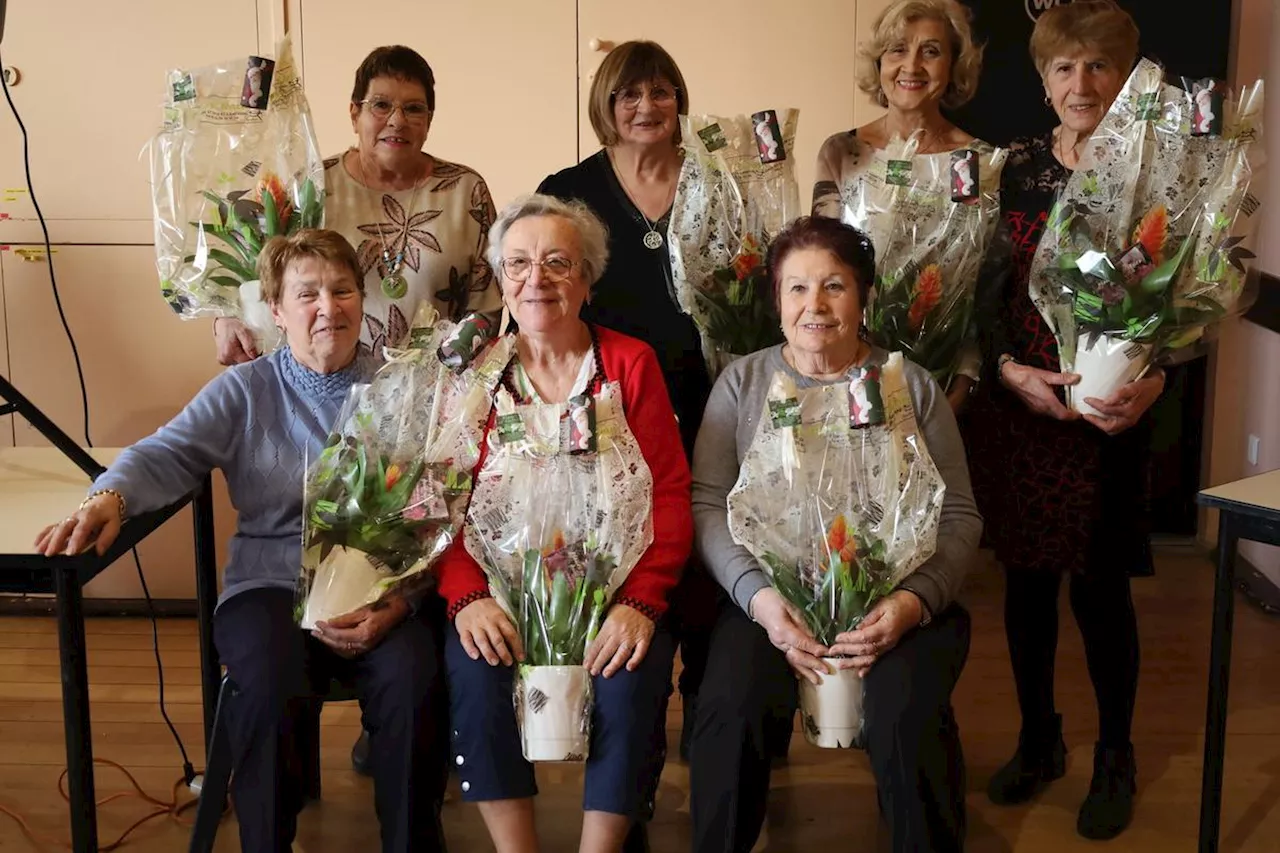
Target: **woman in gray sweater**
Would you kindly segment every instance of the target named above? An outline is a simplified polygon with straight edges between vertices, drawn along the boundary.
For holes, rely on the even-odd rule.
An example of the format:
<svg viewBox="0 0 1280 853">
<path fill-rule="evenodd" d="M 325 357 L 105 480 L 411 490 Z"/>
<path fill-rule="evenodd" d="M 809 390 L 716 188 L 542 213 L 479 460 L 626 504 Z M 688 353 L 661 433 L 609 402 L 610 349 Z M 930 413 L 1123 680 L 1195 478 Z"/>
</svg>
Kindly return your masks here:
<svg viewBox="0 0 1280 853">
<path fill-rule="evenodd" d="M 842 657 L 865 678 L 864 733 L 882 810 L 891 827 L 894 851 L 953 851 L 962 849 L 965 826 L 963 760 L 950 697 L 968 653 L 970 616 L 954 601 L 980 536 L 981 520 L 974 505 L 961 438 L 945 396 L 926 370 L 907 362 L 904 378 L 920 432 L 945 486 L 934 553 L 873 608 L 857 630 L 840 635 L 831 647 L 823 647 L 772 586 L 754 555 L 730 534 L 728 501 L 753 442 L 775 374 L 785 376 L 800 390 L 849 381 L 853 368 L 884 365 L 889 356 L 860 337 L 862 310 L 874 273 L 874 251 L 863 233 L 832 219 L 802 217 L 777 236 L 767 259 L 780 310 L 786 343 L 737 360 L 720 376 L 711 395 L 694 449 L 693 504 L 698 552 L 725 592 L 711 644 L 691 752 L 693 848 L 697 853 L 747 853 L 755 844 L 763 823 L 771 766 L 765 720 L 793 713 L 797 697 L 796 676 L 815 681 L 829 670 L 822 657 Z"/>
<path fill-rule="evenodd" d="M 216 467 L 223 472 L 238 516 L 213 625 L 216 650 L 238 691 L 228 711 L 233 759 L 232 794 L 245 853 L 288 851 L 303 801 L 301 770 L 293 751 L 295 723 L 315 691 L 334 677 L 355 683 L 372 745 L 376 804 L 386 853 L 445 850 L 439 819 L 447 754 L 438 648 L 425 606 L 421 614 L 397 595 L 319 625 L 313 635 L 299 629 L 293 618 L 294 588 L 300 564 L 305 460 L 318 457 L 352 384 L 369 379 L 375 363 L 358 353 L 364 286 L 355 249 L 336 231 L 306 230 L 267 242 L 257 262 L 264 296 L 288 342 L 269 356 L 233 367 L 213 379 L 171 422 L 124 451 L 97 482 L 77 513 L 41 533 L 36 546 L 45 555 L 107 549 L 127 515 L 158 509 L 183 497 Z"/>
</svg>

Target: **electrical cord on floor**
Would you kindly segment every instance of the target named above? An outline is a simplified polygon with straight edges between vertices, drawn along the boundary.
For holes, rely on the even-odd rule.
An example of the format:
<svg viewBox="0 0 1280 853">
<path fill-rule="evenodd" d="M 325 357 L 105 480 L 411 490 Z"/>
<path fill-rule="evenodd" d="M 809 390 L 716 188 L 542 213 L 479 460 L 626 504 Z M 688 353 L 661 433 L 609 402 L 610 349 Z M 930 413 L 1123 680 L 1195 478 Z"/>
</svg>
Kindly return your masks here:
<svg viewBox="0 0 1280 853">
<path fill-rule="evenodd" d="M 122 771 L 135 791 L 115 794 L 99 801 L 97 807 L 124 797 L 140 798 L 156 806 L 157 810 L 143 817 L 127 829 L 113 842 L 100 848 L 105 853 L 122 845 L 131 833 L 150 820 L 167 814 L 177 819 L 178 815 L 198 800 L 193 799 L 180 804 L 176 801 L 178 787 L 190 786 L 197 774 L 189 758 L 182 740 L 167 711 L 165 700 L 165 681 L 159 645 L 157 616 L 138 553 L 135 547 L 132 552 L 152 628 L 154 653 L 158 679 L 158 702 L 161 715 L 181 754 L 183 776 L 175 783 L 171 801 L 163 802 L 147 795 L 124 767 L 106 759 L 95 759 L 95 763 L 113 767 Z M 7 77 L 0 71 L 0 88 L 21 133 L 24 171 L 28 195 L 40 225 L 48 266 L 51 288 L 60 321 L 72 352 L 81 396 L 84 441 L 87 447 L 93 447 L 90 431 L 90 412 L 86 383 L 79 351 L 62 303 L 52 257 L 53 253 L 47 223 L 38 202 L 34 188 L 30 161 L 28 132 L 10 92 Z M 37 838 L 21 815 L 0 804 L 0 811 L 16 820 L 24 833 L 34 841 L 70 848 L 70 843 Z M 63 785 L 68 772 L 64 768 L 58 784 L 63 800 L 70 801 Z M 0 69 L 4 63 L 0 57 Z"/>
</svg>

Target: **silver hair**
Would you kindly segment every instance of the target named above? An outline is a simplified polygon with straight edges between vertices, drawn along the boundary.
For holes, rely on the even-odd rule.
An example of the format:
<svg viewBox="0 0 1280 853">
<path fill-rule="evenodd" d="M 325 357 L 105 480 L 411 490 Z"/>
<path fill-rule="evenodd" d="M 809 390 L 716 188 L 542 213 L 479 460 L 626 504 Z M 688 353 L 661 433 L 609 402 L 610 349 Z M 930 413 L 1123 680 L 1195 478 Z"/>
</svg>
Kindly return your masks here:
<svg viewBox="0 0 1280 853">
<path fill-rule="evenodd" d="M 546 194 L 532 193 L 516 198 L 501 210 L 489 231 L 486 258 L 498 279 L 502 279 L 502 243 L 508 230 L 520 219 L 535 216 L 555 216 L 567 220 L 573 227 L 578 236 L 582 256 L 580 262 L 585 283 L 591 288 L 601 278 L 608 261 L 609 253 L 607 228 L 596 214 L 582 201 L 564 201 Z"/>
</svg>

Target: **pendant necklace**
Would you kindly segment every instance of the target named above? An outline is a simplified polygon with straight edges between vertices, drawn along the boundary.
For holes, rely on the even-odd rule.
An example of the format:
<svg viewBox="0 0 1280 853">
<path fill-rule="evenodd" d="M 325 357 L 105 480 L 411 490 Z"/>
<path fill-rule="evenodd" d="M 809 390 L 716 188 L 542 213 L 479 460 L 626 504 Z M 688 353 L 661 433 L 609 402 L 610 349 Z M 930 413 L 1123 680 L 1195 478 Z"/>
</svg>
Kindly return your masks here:
<svg viewBox="0 0 1280 853">
<path fill-rule="evenodd" d="M 397 300 L 404 297 L 408 291 L 408 280 L 400 271 L 404 261 L 408 241 L 393 257 L 384 233 L 379 229 L 379 240 L 382 245 L 381 259 L 383 268 L 386 273 L 382 278 L 380 283 L 382 291 L 389 299 Z M 411 219 L 419 190 L 428 177 L 425 176 L 415 183 L 408 208 L 405 213 L 405 222 Z M 356 155 L 362 181 L 368 189 L 369 186 L 358 150 Z"/>
<path fill-rule="evenodd" d="M 610 155 L 610 161 L 620 185 L 640 218 L 647 228 L 642 241 L 644 246 L 651 250 L 656 250 L 662 247 L 664 243 L 664 237 L 657 227 L 663 217 L 650 221 L 641 209 L 616 164 Z"/>
</svg>

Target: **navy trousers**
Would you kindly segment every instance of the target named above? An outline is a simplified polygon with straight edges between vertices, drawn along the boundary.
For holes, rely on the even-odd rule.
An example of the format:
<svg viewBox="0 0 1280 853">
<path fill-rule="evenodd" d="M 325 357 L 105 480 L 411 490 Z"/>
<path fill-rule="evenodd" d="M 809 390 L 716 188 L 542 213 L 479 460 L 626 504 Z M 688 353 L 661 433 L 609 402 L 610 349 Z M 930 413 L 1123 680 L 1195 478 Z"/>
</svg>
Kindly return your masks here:
<svg viewBox="0 0 1280 853">
<path fill-rule="evenodd" d="M 220 604 L 214 619 L 215 646 L 238 691 L 226 709 L 233 757 L 231 793 L 239 824 L 242 850 L 246 853 L 288 853 L 296 831 L 296 818 L 303 804 L 302 764 L 294 742 L 295 722 L 327 691 L 331 679 L 356 686 L 365 730 L 369 731 L 377 813 L 384 853 L 445 851 L 440 819 L 447 764 L 446 696 L 440 663 L 438 637 L 425 610 L 393 628 L 376 648 L 354 660 L 343 659 L 293 622 L 293 592 L 272 588 L 245 591 Z"/>
</svg>

